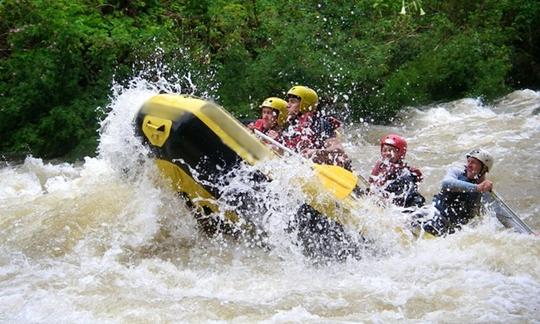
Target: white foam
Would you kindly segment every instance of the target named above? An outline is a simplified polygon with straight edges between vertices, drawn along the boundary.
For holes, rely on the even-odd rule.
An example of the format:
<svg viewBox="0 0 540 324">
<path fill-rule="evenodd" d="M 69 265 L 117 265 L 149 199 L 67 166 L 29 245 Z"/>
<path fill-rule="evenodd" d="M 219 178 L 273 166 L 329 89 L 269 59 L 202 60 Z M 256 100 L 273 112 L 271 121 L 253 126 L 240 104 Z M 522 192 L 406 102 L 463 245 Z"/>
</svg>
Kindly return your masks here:
<svg viewBox="0 0 540 324">
<path fill-rule="evenodd" d="M 239 178 L 232 178 L 230 190 L 244 190 L 260 198 L 267 212 L 259 215 L 258 224 L 267 230 L 273 250 L 250 248 L 227 237 L 210 239 L 198 232 L 193 216 L 178 197 L 159 178 L 151 160 L 145 157 L 147 150 L 134 135 L 132 121 L 140 104 L 164 88 L 175 88 L 164 81 L 157 85 L 137 80 L 114 95 L 101 131 L 99 156 L 77 164 L 56 164 L 29 157 L 23 165 L 3 167 L 0 173 L 0 319 L 9 322 L 197 322 L 220 321 L 260 322 L 444 322 L 450 319 L 462 322 L 537 322 L 540 291 L 539 237 L 520 235 L 504 228 L 489 215 L 449 237 L 430 240 L 418 240 L 394 230 L 408 221 L 399 210 L 370 198 L 361 201 L 353 216 L 373 241 L 373 247 L 362 259 L 316 266 L 304 258 L 286 230 L 287 224 L 305 198 L 291 174 L 312 176 L 310 169 L 295 160 L 271 161 L 261 167 L 272 171 L 272 181 L 259 192 L 250 192 Z M 412 164 L 421 168 L 426 179 L 421 188 L 428 198 L 436 191 L 447 166 L 464 163 L 463 154 L 479 142 L 498 157 L 491 177 L 505 198 L 533 227 L 538 228 L 538 182 L 539 138 L 538 117 L 524 113 L 538 96 L 537 92 L 525 91 L 512 94 L 506 99 L 512 106 L 512 113 L 500 102 L 487 107 L 478 100 L 470 99 L 407 112 L 401 126 L 352 126 L 354 141 L 346 144 L 361 174 L 367 175 L 379 154 L 377 139 L 386 131 L 399 131 L 409 139 L 409 156 Z"/>
</svg>

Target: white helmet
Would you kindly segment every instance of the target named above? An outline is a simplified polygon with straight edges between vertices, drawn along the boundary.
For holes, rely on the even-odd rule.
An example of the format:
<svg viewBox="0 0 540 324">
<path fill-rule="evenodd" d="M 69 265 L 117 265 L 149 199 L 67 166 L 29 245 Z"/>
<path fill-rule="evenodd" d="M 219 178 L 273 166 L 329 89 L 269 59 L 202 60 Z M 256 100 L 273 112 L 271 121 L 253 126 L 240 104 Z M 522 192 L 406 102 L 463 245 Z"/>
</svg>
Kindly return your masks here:
<svg viewBox="0 0 540 324">
<path fill-rule="evenodd" d="M 487 151 L 483 149 L 474 149 L 466 155 L 467 158 L 472 157 L 478 160 L 487 168 L 486 172 L 488 172 L 492 169 L 494 161 L 494 160 L 491 154 Z"/>
</svg>

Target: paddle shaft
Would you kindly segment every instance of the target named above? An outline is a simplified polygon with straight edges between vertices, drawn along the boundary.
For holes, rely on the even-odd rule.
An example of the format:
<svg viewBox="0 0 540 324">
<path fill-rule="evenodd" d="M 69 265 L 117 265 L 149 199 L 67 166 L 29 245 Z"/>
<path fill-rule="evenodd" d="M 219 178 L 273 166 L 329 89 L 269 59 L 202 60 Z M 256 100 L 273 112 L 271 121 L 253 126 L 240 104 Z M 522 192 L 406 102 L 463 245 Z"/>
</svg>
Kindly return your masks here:
<svg viewBox="0 0 540 324">
<path fill-rule="evenodd" d="M 291 155 L 293 156 L 297 156 L 301 157 L 301 156 L 282 144 L 274 139 L 256 129 L 254 129 L 255 134 L 264 139 L 268 141 L 274 145 L 285 151 Z"/>
<path fill-rule="evenodd" d="M 292 156 L 296 156 L 304 160 L 305 161 L 306 159 L 299 154 L 290 149 L 279 142 L 263 133 L 258 130 L 254 129 L 255 134 L 264 139 L 283 150 Z M 369 187 L 369 183 L 368 182 L 363 176 L 359 175 L 360 180 L 367 186 Z"/>
<path fill-rule="evenodd" d="M 261 132 L 257 130 L 254 130 L 256 135 L 266 140 L 272 144 L 282 149 L 292 156 L 298 157 L 305 163 L 309 163 L 315 170 L 325 178 L 338 185 L 340 189 L 341 194 L 337 194 L 337 187 L 333 186 L 330 186 L 340 198 L 342 198 L 349 194 L 356 186 L 358 178 L 350 171 L 335 165 L 324 165 L 315 163 L 303 157 L 299 154 L 286 147 L 282 144 Z"/>
<path fill-rule="evenodd" d="M 507 205 L 504 201 L 498 194 L 493 191 L 492 190 L 491 194 L 496 201 L 505 209 L 506 209 L 511 216 L 513 221 L 519 226 L 522 232 L 529 234 L 534 234 L 534 233 L 530 227 L 525 223 L 524 223 L 514 210 Z"/>
</svg>

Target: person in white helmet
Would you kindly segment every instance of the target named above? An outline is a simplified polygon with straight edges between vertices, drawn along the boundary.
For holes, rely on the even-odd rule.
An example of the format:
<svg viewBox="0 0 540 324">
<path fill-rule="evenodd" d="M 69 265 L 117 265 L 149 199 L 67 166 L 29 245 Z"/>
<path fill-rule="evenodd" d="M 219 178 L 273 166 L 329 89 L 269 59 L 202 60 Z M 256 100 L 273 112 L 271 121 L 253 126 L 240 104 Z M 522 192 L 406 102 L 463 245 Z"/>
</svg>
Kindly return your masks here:
<svg viewBox="0 0 540 324">
<path fill-rule="evenodd" d="M 462 225 L 466 224 L 480 212 L 482 194 L 491 192 L 494 183 L 486 178 L 486 173 L 492 170 L 493 164 L 493 158 L 491 154 L 485 150 L 481 149 L 474 149 L 466 155 L 467 161 L 465 168 L 455 167 L 450 168 L 443 180 L 440 192 L 433 197 L 433 205 L 436 210 L 433 218 L 423 223 L 423 228 L 428 232 L 438 236 L 446 234 L 451 234 L 460 229 Z"/>
</svg>

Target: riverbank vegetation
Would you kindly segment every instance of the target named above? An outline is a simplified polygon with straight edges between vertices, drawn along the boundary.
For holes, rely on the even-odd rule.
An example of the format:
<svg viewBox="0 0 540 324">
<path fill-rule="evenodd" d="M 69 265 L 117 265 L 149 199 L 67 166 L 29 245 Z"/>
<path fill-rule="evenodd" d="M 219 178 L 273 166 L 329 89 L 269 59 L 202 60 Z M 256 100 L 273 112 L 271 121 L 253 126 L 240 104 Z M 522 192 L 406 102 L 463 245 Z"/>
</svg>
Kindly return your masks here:
<svg viewBox="0 0 540 324">
<path fill-rule="evenodd" d="M 172 78 L 190 73 L 198 89 L 191 89 L 189 80 L 179 77 L 177 81 L 196 94 L 208 94 L 238 116 L 255 115 L 254 107 L 266 97 L 281 95 L 293 84 L 307 84 L 319 92 L 322 105 L 347 114 L 353 121 L 362 118 L 379 122 L 388 122 L 405 106 L 413 106 L 465 97 L 481 97 L 489 100 L 519 88 L 539 89 L 540 83 L 540 2 L 524 0 L 437 1 L 357 0 L 344 3 L 329 1 L 252 0 L 248 1 L 200 0 L 169 1 L 143 0 L 3 0 L 0 4 L 0 151 L 4 154 L 31 153 L 37 156 L 73 158 L 94 154 L 97 141 L 98 120 L 109 100 L 113 81 L 122 84 L 141 74 L 150 79 L 160 76 Z"/>
</svg>

